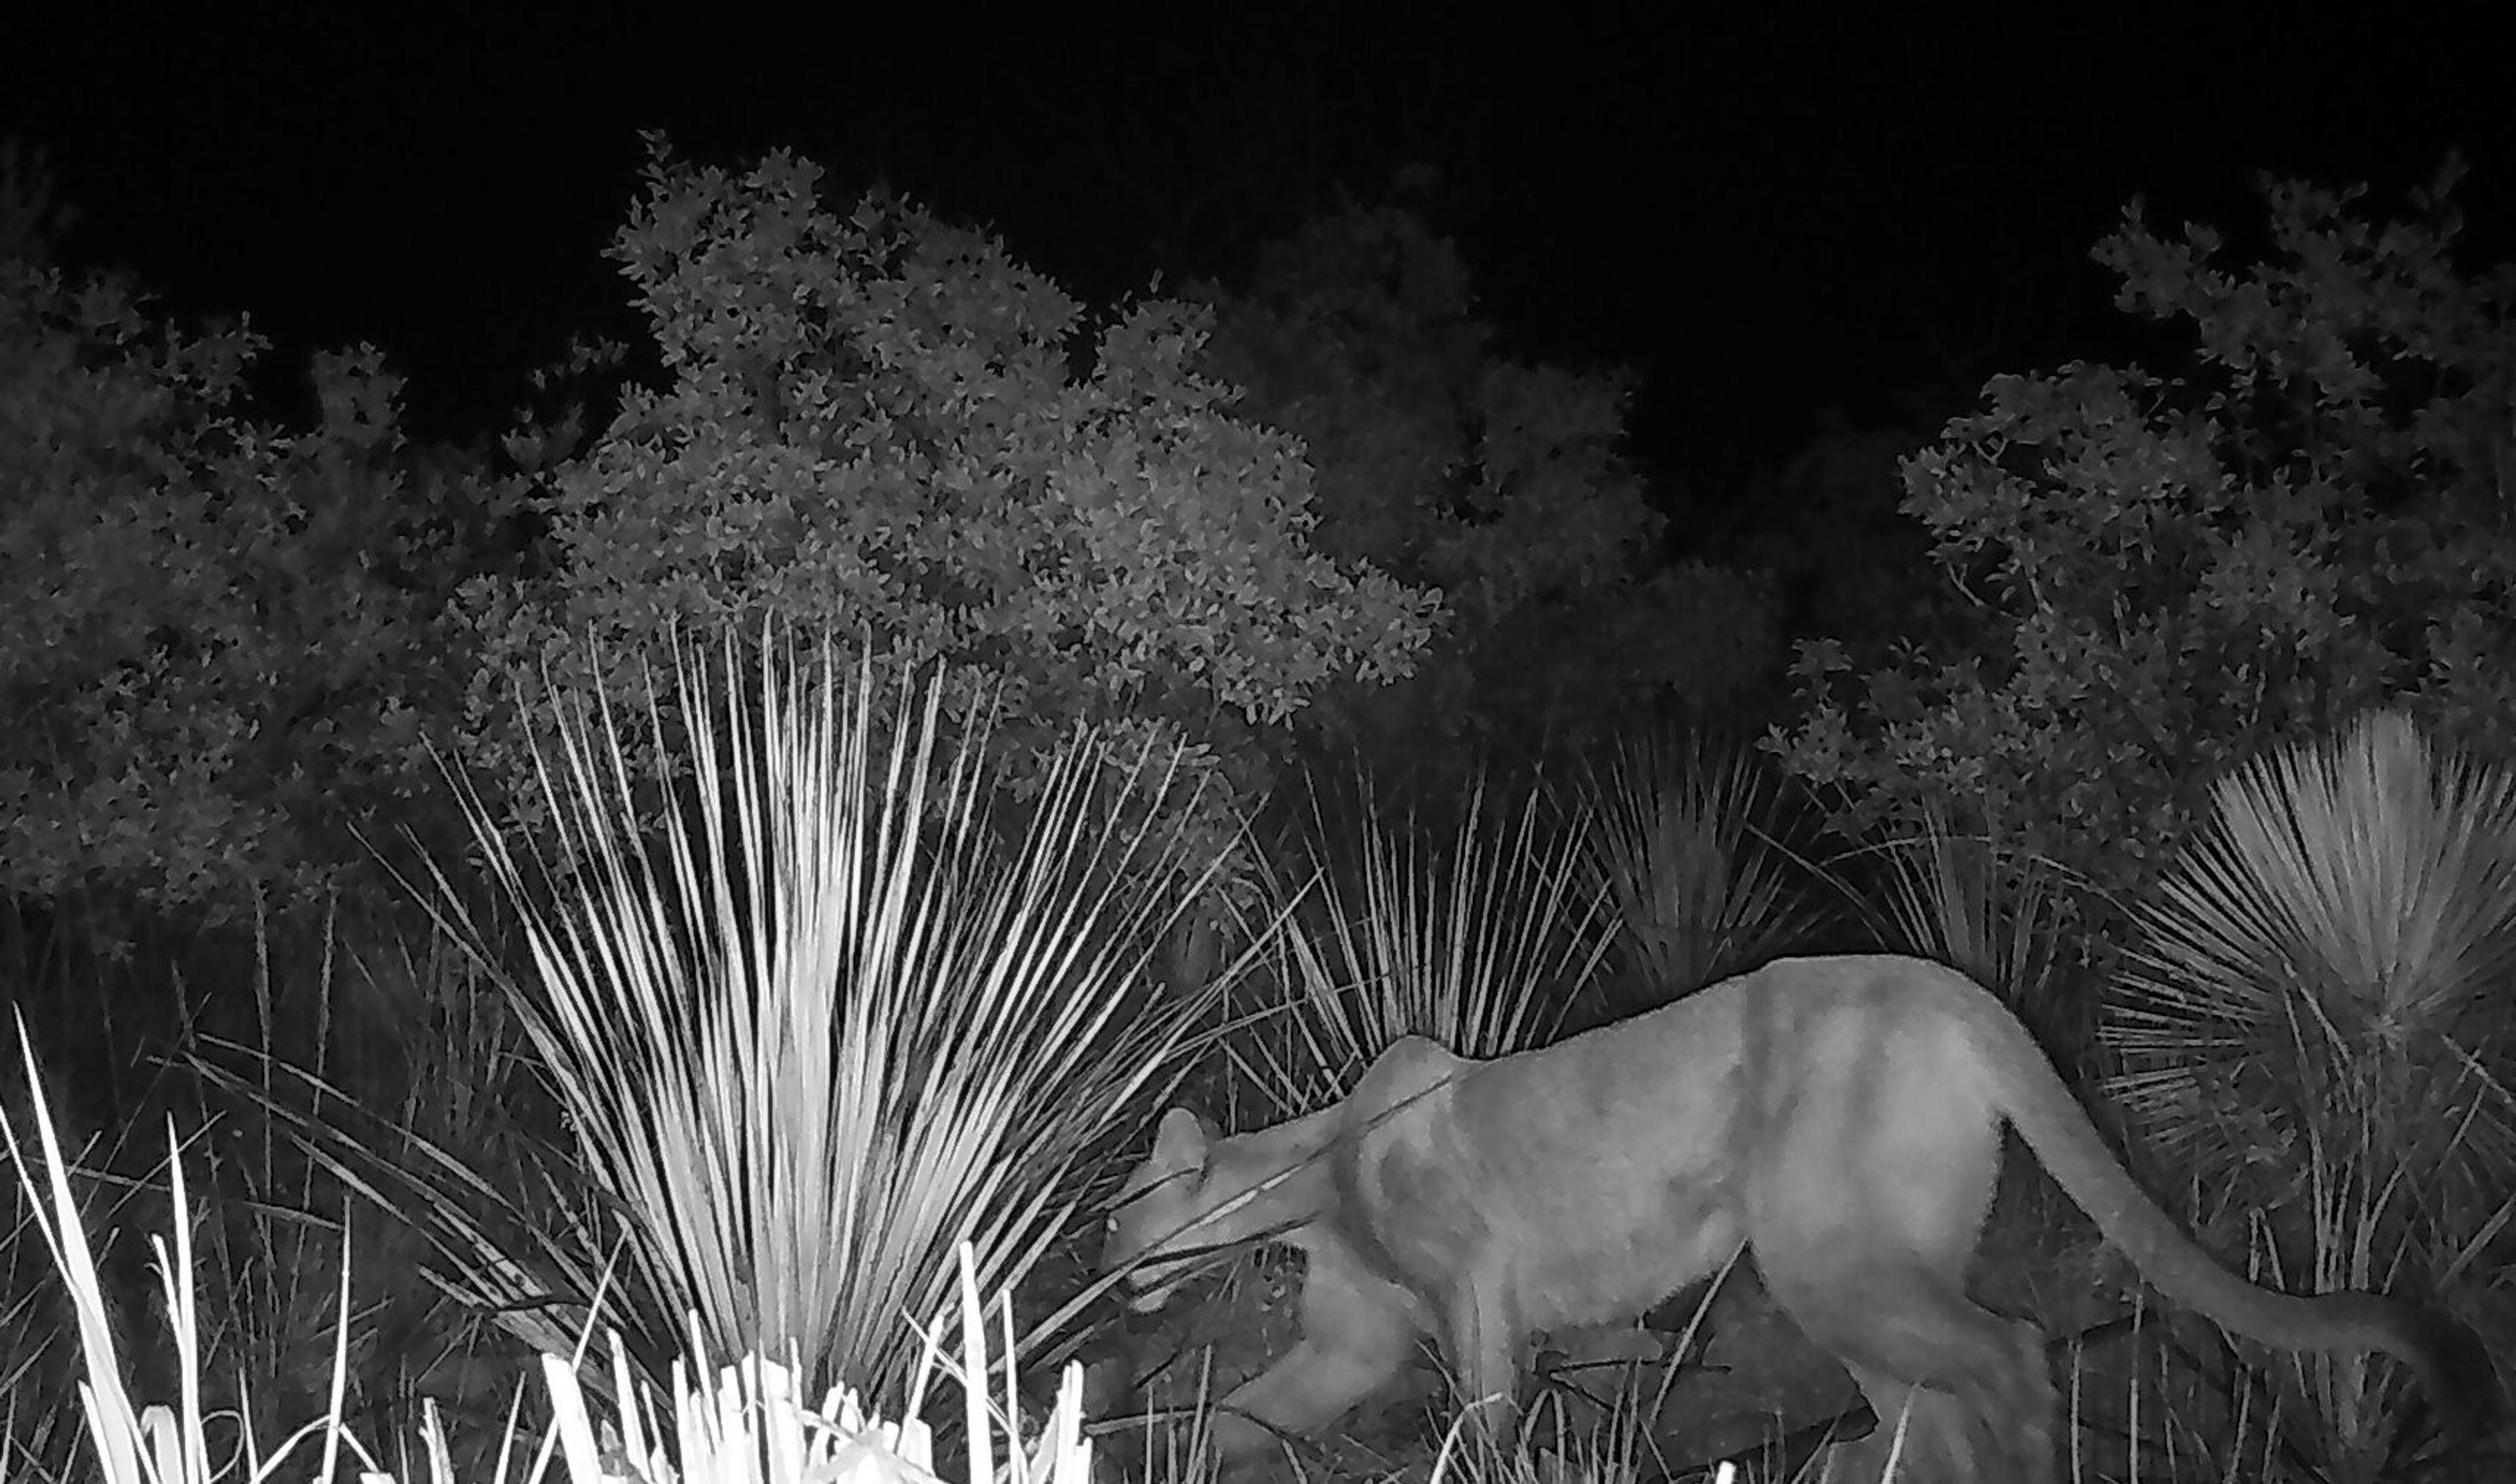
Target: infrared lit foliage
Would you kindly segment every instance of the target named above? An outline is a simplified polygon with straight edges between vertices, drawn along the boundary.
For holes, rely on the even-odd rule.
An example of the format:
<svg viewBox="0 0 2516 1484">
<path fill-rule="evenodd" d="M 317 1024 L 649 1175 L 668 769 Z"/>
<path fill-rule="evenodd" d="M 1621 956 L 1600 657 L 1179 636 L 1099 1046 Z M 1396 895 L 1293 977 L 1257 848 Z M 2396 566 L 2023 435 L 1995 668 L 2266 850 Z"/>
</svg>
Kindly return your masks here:
<svg viewBox="0 0 2516 1484">
<path fill-rule="evenodd" d="M 884 661 L 943 660 L 954 716 L 996 704 L 998 762 L 1019 790 L 1070 727 L 1094 723 L 1139 742 L 1181 742 L 1217 821 L 1269 787 L 1298 720 L 1328 736 L 1416 742 L 1576 737 L 1642 700 L 1718 701 L 1772 649 L 1770 611 L 1752 580 L 1656 562 L 1660 524 L 1621 453 L 1624 385 L 1614 377 L 1506 360 L 1476 319 L 1456 254 L 1404 212 L 1347 211 L 1262 254 L 1249 287 L 1090 312 L 985 237 L 878 194 L 834 211 L 809 163 L 778 155 L 741 173 L 680 163 L 657 147 L 641 199 L 611 248 L 648 318 L 658 367 L 592 413 L 528 425 L 506 442 L 506 466 L 412 443 L 399 428 L 399 384 L 369 348 L 315 358 L 312 422 L 292 427 L 249 327 L 175 328 L 133 283 L 56 268 L 40 185 L 13 187 L 0 248 L 0 691 L 22 721 L 0 743 L 0 884 L 21 904 L 92 896 L 213 919 L 321 897 L 403 828 L 460 838 L 438 792 L 433 744 L 494 795 L 529 808 L 529 744 L 560 722 L 550 697 L 624 691 L 677 633 L 778 621 L 867 638 Z"/>
<path fill-rule="evenodd" d="M 1406 683 L 1375 691 L 1345 690 L 1321 710 L 1324 729 L 1409 757 L 1444 742 L 1541 744 L 1598 738 L 1660 700 L 1709 708 L 1750 684 L 1777 657 L 1772 606 L 1761 581 L 1698 564 L 1661 560 L 1663 526 L 1624 449 L 1628 376 L 1513 360 L 1475 313 L 1467 270 L 1453 246 L 1401 207 L 1350 206 L 1321 216 L 1260 252 L 1246 289 L 1224 296 L 1213 357 L 1224 377 L 1245 389 L 1242 410 L 1298 434 L 1318 474 L 1320 549 L 1443 592 L 1448 619 Z"/>
<path fill-rule="evenodd" d="M 816 166 L 780 153 L 740 174 L 677 162 L 657 144 L 642 198 L 611 247 L 649 321 L 665 372 L 661 386 L 628 388 L 617 414 L 583 457 L 554 472 L 541 504 L 554 565 L 542 581 L 480 587 L 471 608 L 487 659 L 470 694 L 472 760 L 512 777 L 523 737 L 502 720 L 551 679 L 563 694 L 640 695 L 639 677 L 676 630 L 758 632 L 762 618 L 865 639 L 884 663 L 944 662 L 950 712 L 966 717 L 996 697 L 1001 768 L 1020 791 L 1069 728 L 1089 722 L 1134 742 L 1181 742 L 1218 808 L 1265 786 L 1266 737 L 1336 682 L 1376 685 L 1406 672 L 1441 613 L 1438 595 L 1314 550 L 1311 474 L 1295 439 L 1231 413 L 1232 390 L 1196 369 L 1211 316 L 1203 307 L 1149 298 L 1099 319 L 990 238 L 876 192 L 842 215 L 823 203 Z"/>
<path fill-rule="evenodd" d="M 396 424 L 398 385 L 369 349 L 314 359 L 315 422 L 299 429 L 256 410 L 249 383 L 267 342 L 244 324 L 187 332 L 162 323 L 140 289 L 117 276 L 72 276 L 49 257 L 62 218 L 48 210 L 39 182 L 0 172 L 0 896 L 21 904 L 86 901 L 100 929 L 124 904 L 215 923 L 249 907 L 314 897 L 363 853 L 351 829 L 399 815 L 421 758 L 421 719 L 441 706 L 446 642 L 434 619 L 459 573 L 449 533 L 481 492 L 448 463 L 411 458 Z"/>
<path fill-rule="evenodd" d="M 1775 743 L 1805 778 L 1843 789 L 1855 821 L 1917 824 L 1946 814 L 2002 845 L 2058 863 L 2119 900 L 2152 878 L 2190 826 L 2212 779 L 2280 740 L 2327 732 L 2371 703 L 2395 701 L 2487 757 L 2516 752 L 2516 266 L 2471 275 L 2454 264 L 2453 165 L 2400 223 L 2370 223 L 2356 191 L 2267 181 L 2268 244 L 2255 263 L 2229 265 L 2217 231 L 2153 232 L 2137 202 L 2094 256 L 2121 276 L 2120 309 L 2190 329 L 2191 358 L 2170 372 L 2084 363 L 1991 380 L 1978 404 L 1904 466 L 1905 511 L 1928 528 L 1945 591 L 1936 643 L 1812 643 L 1794 669 L 1805 712 Z"/>
</svg>

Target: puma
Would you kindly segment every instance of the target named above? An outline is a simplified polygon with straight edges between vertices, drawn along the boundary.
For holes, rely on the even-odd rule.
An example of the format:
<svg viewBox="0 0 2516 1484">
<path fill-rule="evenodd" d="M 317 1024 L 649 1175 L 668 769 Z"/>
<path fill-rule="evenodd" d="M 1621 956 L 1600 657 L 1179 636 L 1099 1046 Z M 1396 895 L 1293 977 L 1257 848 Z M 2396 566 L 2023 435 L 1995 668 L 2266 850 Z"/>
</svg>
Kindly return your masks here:
<svg viewBox="0 0 2516 1484">
<path fill-rule="evenodd" d="M 1193 1112 L 1171 1109 L 1111 1215 L 1104 1257 L 1141 1311 L 1161 1308 L 1195 1258 L 1224 1244 L 1280 1240 L 1307 1253 L 1299 1344 L 1224 1399 L 1214 1437 L 1226 1465 L 1265 1461 L 1284 1437 L 1322 1428 L 1397 1373 L 1423 1336 L 1437 1340 L 1469 1397 L 1512 1402 L 1531 1333 L 1627 1320 L 1747 1250 L 1775 1302 L 1850 1370 L 1881 1421 L 1868 1436 L 1838 1447 L 1834 1477 L 1873 1478 L 1899 1449 L 1898 1478 L 2056 1479 L 2058 1406 L 2038 1329 L 1971 1302 L 1965 1282 L 1995 1183 L 2003 1120 L 2153 1287 L 2230 1330 L 2279 1348 L 2386 1352 L 2411 1366 L 2447 1418 L 2477 1429 L 2496 1408 L 2496 1379 L 2476 1336 L 2453 1321 L 2372 1293 L 2287 1296 L 2253 1286 L 2211 1260 L 2132 1182 L 2023 1026 L 1992 996 L 1956 971 L 1908 956 L 1853 955 L 1782 960 L 1632 1019 L 1492 1061 L 1465 1060 L 1419 1037 L 1389 1046 L 1339 1105 L 1249 1133 L 1220 1138 Z"/>
</svg>

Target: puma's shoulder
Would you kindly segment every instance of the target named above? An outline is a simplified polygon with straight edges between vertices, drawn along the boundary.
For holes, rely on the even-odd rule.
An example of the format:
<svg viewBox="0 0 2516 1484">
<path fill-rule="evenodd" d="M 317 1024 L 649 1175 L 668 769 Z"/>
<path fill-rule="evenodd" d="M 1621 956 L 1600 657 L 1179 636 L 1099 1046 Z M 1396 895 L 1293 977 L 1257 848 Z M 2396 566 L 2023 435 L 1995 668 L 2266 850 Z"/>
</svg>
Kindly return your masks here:
<svg viewBox="0 0 2516 1484">
<path fill-rule="evenodd" d="M 1447 1118 L 1449 1094 L 1464 1074 L 1482 1064 L 1453 1052 L 1436 1040 L 1409 1034 L 1395 1040 L 1373 1060 L 1350 1094 L 1334 1107 L 1349 1148 L 1385 1141 L 1410 1128 L 1431 1125 Z"/>
</svg>

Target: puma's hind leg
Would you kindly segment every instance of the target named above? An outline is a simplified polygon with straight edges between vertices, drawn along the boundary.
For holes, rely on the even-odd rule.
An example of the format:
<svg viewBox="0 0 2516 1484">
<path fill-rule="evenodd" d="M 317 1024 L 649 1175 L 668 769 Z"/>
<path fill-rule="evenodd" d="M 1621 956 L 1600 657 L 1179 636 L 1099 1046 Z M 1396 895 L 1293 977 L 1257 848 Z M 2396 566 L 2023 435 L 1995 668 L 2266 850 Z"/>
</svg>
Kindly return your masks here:
<svg viewBox="0 0 2516 1484">
<path fill-rule="evenodd" d="M 1820 1481 L 1829 1484 L 2044 1484 L 2048 1472 L 2006 1463 L 2004 1449 L 1990 1443 L 1971 1408 L 1950 1393 L 1908 1384 L 1884 1374 L 1855 1367 L 1855 1377 L 1877 1420 L 1869 1434 L 1827 1448 Z"/>
<path fill-rule="evenodd" d="M 1896 1478 L 1922 1484 L 2043 1484 L 2056 1478 L 2058 1414 L 2040 1335 L 2032 1324 L 2000 1316 L 1971 1301 L 1964 1284 L 1987 1214 L 1999 1163 L 1999 1126 L 1982 1098 L 1950 1095 L 1945 1069 L 1965 1063 L 1950 1047 L 1925 1038 L 1891 1044 L 1873 1082 L 1822 1087 L 1799 1106 L 1750 1205 L 1750 1240 L 1768 1291 L 1812 1340 L 1846 1364 L 1879 1418 L 1878 1429 L 1845 1450 L 1867 1464 L 1883 1463 L 1903 1421 L 1903 1448 Z M 1829 1477 L 1862 1478 L 1858 1472 L 1839 1469 Z"/>
<path fill-rule="evenodd" d="M 1812 1340 L 1846 1364 L 1879 1420 L 1871 1434 L 1835 1450 L 1843 1456 L 1826 1477 L 1848 1484 L 1875 1484 L 1892 1457 L 1895 1480 L 1924 1484 L 2045 1484 L 2059 1477 L 2054 1426 L 2056 1404 L 2040 1335 L 2034 1325 L 1995 1314 L 1972 1302 L 1954 1281 L 1915 1264 L 1869 1264 L 1834 1275 L 1825 1293 L 1787 1280 L 1773 1292 Z"/>
</svg>

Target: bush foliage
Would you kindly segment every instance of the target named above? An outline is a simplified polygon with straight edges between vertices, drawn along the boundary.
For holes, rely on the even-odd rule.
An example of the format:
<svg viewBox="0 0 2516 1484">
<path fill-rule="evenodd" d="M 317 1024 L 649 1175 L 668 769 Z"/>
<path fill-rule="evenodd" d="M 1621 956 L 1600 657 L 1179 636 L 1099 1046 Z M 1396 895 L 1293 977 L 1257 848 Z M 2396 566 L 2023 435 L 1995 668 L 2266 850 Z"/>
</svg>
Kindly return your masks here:
<svg viewBox="0 0 2516 1484">
<path fill-rule="evenodd" d="M 1663 558 L 1665 524 L 1625 449 L 1629 374 L 1534 362 L 1505 354 L 1492 327 L 1476 317 L 1467 269 L 1453 246 L 1402 207 L 1348 205 L 1261 249 L 1247 286 L 1224 294 L 1212 357 L 1251 416 L 1295 432 L 1318 473 L 1320 549 L 1442 592 L 1447 620 L 1406 682 L 1378 691 L 1344 690 L 1318 713 L 1327 733 L 1413 763 L 1427 747 L 1458 742 L 1461 761 L 1479 747 L 1567 743 L 1609 736 L 1637 709 L 1668 702 L 1708 709 L 1753 682 L 1777 656 L 1772 601 L 1764 582 L 1740 573 Z"/>
<path fill-rule="evenodd" d="M 1903 468 L 1904 510 L 1928 528 L 1945 595 L 1932 642 L 1810 643 L 1795 666 L 1804 714 L 1775 742 L 1798 773 L 1846 791 L 1855 819 L 1921 821 L 1937 811 L 2120 894 L 2150 880 L 2193 820 L 2211 779 L 2281 738 L 2325 731 L 2371 702 L 2400 699 L 2453 737 L 2500 756 L 2516 745 L 2516 687 L 2502 661 L 2516 647 L 2516 430 L 2507 411 L 2516 396 L 2516 266 L 2472 276 L 2455 267 L 2452 165 L 2403 223 L 2369 223 L 2357 192 L 2267 181 L 2268 247 L 2256 263 L 2226 267 L 2219 233 L 2198 226 L 2173 238 L 2152 231 L 2137 202 L 2094 256 L 2120 276 L 2119 308 L 2186 327 L 2194 343 L 2172 373 L 2076 361 L 2051 372 L 2001 376 Z"/>
<path fill-rule="evenodd" d="M 36 182 L 0 183 L 0 698 L 14 723 L 0 734 L 0 896 L 23 905 L 93 897 L 217 922 L 260 898 L 278 905 L 318 895 L 362 857 L 352 828 L 398 814 L 412 789 L 425 722 L 444 714 L 449 650 L 437 615 L 461 570 L 460 521 L 482 500 L 482 488 L 448 460 L 417 461 L 397 427 L 398 384 L 370 348 L 314 359 L 315 422 L 302 429 L 255 410 L 250 384 L 268 343 L 243 323 L 188 332 L 161 322 L 145 293 L 122 276 L 71 276 L 48 255 L 58 224 Z"/>
<path fill-rule="evenodd" d="M 1341 678 L 1375 684 L 1407 671 L 1441 609 L 1438 596 L 1314 550 L 1311 473 L 1294 439 L 1231 413 L 1232 391 L 1197 369 L 1211 313 L 1182 301 L 1142 299 L 1099 319 L 990 238 L 876 192 L 842 214 L 824 205 L 815 166 L 780 153 L 740 174 L 679 162 L 657 144 L 641 201 L 610 249 L 636 291 L 664 366 L 663 386 L 627 388 L 617 414 L 584 455 L 556 472 L 535 508 L 548 523 L 553 567 L 539 581 L 478 586 L 466 604 L 486 657 L 471 694 L 471 758 L 507 777 L 521 764 L 512 698 L 581 676 L 619 696 L 675 629 L 755 631 L 762 616 L 866 637 L 884 662 L 944 660 L 957 714 L 995 695 L 1009 720 L 1001 763 L 1017 785 L 1034 776 L 1059 735 L 1080 722 L 1192 745 L 1192 765 L 1220 777 L 1224 803 L 1264 785 L 1268 734 Z"/>
</svg>

